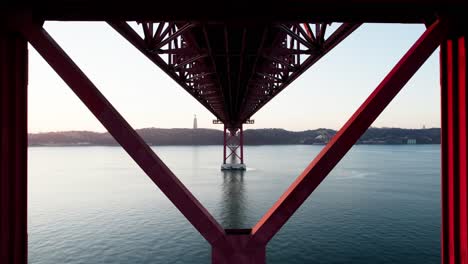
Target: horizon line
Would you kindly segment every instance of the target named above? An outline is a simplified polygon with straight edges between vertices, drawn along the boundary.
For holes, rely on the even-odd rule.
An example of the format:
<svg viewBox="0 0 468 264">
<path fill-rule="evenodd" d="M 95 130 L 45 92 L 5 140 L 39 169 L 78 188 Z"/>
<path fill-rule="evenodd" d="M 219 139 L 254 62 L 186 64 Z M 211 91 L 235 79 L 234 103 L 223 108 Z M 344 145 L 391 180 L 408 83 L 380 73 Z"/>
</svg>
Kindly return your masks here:
<svg viewBox="0 0 468 264">
<path fill-rule="evenodd" d="M 53 133 L 76 132 L 80 132 L 103 133 L 109 133 L 107 130 L 102 132 L 98 131 L 86 130 L 75 130 L 71 129 L 73 130 L 48 131 L 32 132 L 28 132 L 28 134 L 36 134 Z M 339 129 L 335 129 L 320 127 L 320 128 L 301 130 L 289 130 L 285 128 L 252 128 L 246 129 L 243 131 L 252 130 L 273 129 L 277 129 L 284 130 L 290 132 L 301 132 L 313 130 L 318 130 L 322 129 L 327 130 L 339 131 Z M 188 127 L 183 128 L 177 127 L 169 128 L 147 127 L 137 128 L 133 130 L 152 129 L 162 129 L 166 130 L 179 129 L 183 129 L 192 130 L 201 129 L 223 131 L 222 129 L 197 127 L 196 129 Z M 367 129 L 393 129 L 416 130 L 440 129 L 442 128 L 438 127 L 431 127 L 413 128 L 391 127 L 384 126 L 382 127 L 376 127 L 372 126 Z"/>
</svg>

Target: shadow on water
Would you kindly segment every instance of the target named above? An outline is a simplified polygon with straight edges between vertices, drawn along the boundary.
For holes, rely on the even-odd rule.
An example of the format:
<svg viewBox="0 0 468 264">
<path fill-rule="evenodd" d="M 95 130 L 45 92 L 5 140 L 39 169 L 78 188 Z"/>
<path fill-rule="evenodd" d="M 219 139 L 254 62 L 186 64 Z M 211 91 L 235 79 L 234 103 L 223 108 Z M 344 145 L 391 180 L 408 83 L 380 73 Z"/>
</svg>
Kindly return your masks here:
<svg viewBox="0 0 468 264">
<path fill-rule="evenodd" d="M 239 170 L 232 171 L 222 171 L 223 180 L 222 185 L 222 204 L 221 208 L 222 224 L 225 229 L 245 228 L 246 222 L 246 198 L 244 178 L 245 171 Z"/>
</svg>

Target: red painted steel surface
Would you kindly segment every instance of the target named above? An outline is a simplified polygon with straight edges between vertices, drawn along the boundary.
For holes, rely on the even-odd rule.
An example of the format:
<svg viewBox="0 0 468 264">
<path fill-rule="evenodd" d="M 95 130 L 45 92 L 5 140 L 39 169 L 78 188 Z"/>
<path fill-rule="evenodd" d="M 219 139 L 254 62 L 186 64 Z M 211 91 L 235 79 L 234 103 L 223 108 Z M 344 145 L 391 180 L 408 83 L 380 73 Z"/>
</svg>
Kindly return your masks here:
<svg viewBox="0 0 468 264">
<path fill-rule="evenodd" d="M 218 249 L 217 247 L 213 247 L 212 252 L 212 264 L 259 264 L 266 263 L 266 245 L 256 245 L 253 248 L 249 243 L 251 238 L 250 229 L 245 230 L 226 230 L 226 239 L 227 243 L 231 246 L 231 250 L 227 252 L 223 249 Z"/>
<path fill-rule="evenodd" d="M 226 164 L 226 153 L 227 137 L 227 131 L 226 126 L 224 126 L 223 141 L 223 164 Z"/>
<path fill-rule="evenodd" d="M 241 164 L 244 164 L 244 153 L 243 149 L 244 145 L 243 130 L 243 126 L 241 126 L 240 129 L 240 156 Z"/>
<path fill-rule="evenodd" d="M 372 123 L 392 100 L 425 61 L 439 45 L 440 42 L 445 38 L 447 30 L 447 23 L 443 21 L 437 21 L 423 34 L 386 77 L 355 113 L 330 141 L 327 145 L 294 182 L 274 205 L 260 220 L 253 228 L 253 238 L 252 242 L 263 244 L 268 242 L 279 230 L 300 206 L 318 186 L 328 174 Z"/>
<path fill-rule="evenodd" d="M 442 228 L 441 232 L 442 250 L 442 264 L 468 264 L 468 205 L 467 201 L 468 189 L 467 160 L 468 156 L 467 149 L 468 128 L 467 111 L 467 59 L 466 55 L 467 47 L 467 31 L 459 31 L 455 29 L 449 39 L 441 45 L 440 61 L 441 69 L 441 106 L 442 128 L 442 179 L 441 183 L 442 203 Z"/>
<path fill-rule="evenodd" d="M 225 244 L 224 230 L 209 213 L 150 148 L 135 131 L 106 99 L 86 76 L 49 35 L 45 30 L 38 26 L 25 23 L 21 30 L 30 43 L 68 85 L 73 91 L 132 158 L 171 201 L 188 220 L 202 235 L 212 246 L 223 247 Z"/>
<path fill-rule="evenodd" d="M 224 128 L 224 144 L 223 149 L 224 157 L 223 164 L 230 163 L 235 163 L 237 158 L 242 165 L 243 163 L 243 129 L 241 125 L 241 128 L 232 129 Z"/>
<path fill-rule="evenodd" d="M 0 152 L 0 263 L 27 263 L 27 98 L 28 64 L 27 41 L 18 34 L 4 31 L 0 26 Z"/>
</svg>

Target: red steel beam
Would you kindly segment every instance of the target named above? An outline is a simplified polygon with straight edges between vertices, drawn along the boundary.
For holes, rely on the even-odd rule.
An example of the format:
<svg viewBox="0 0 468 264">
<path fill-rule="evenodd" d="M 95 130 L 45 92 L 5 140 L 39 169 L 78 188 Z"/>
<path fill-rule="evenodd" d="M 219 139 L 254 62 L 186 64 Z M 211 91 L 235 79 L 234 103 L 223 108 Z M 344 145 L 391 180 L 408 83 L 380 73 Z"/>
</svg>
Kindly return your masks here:
<svg viewBox="0 0 468 264">
<path fill-rule="evenodd" d="M 247 248 L 246 246 L 251 238 L 250 229 L 226 229 L 226 240 L 231 246 L 233 250 L 229 252 L 213 247 L 212 252 L 212 264 L 262 264 L 266 263 L 266 245 L 259 246 L 255 248 Z"/>
<path fill-rule="evenodd" d="M 223 141 L 223 164 L 226 164 L 226 155 L 227 139 L 227 134 L 226 136 L 227 131 L 226 126 L 224 126 Z"/>
<path fill-rule="evenodd" d="M 467 161 L 468 157 L 467 142 L 468 135 L 467 82 L 467 32 L 466 27 L 464 32 L 454 32 L 446 42 L 442 43 L 440 56 L 441 76 L 441 106 L 442 128 L 442 176 L 441 182 L 442 204 L 442 225 L 441 232 L 442 264 L 468 264 L 468 188 Z"/>
<path fill-rule="evenodd" d="M 240 131 L 240 156 L 241 164 L 244 164 L 243 145 L 244 147 L 243 129 L 243 126 L 241 124 Z"/>
<path fill-rule="evenodd" d="M 66 83 L 131 157 L 179 210 L 210 244 L 222 248 L 226 243 L 223 229 L 219 224 L 163 162 L 151 149 L 95 86 L 43 28 L 31 23 L 24 22 L 21 26 L 21 31 L 31 44 Z"/>
<path fill-rule="evenodd" d="M 28 72 L 28 57 L 27 42 L 20 34 L 11 32 L 1 28 L 4 25 L 0 25 L 0 145 L 0 263 L 27 263 L 27 94 Z"/>
<path fill-rule="evenodd" d="M 281 197 L 265 215 L 259 221 L 252 230 L 252 239 L 251 243 L 263 245 L 269 241 L 279 230 L 300 206 L 318 186 L 353 145 L 374 121 L 425 61 L 430 56 L 447 34 L 448 23 L 443 20 L 438 20 L 421 36 L 373 92 L 327 145 L 292 184 Z"/>
<path fill-rule="evenodd" d="M 176 32 L 167 38 L 163 40 L 153 47 L 153 49 L 158 49 L 169 43 L 185 32 L 191 28 L 195 26 L 195 24 L 193 23 L 186 23 L 177 30 L 177 32 Z M 149 24 L 152 25 L 152 23 Z"/>
<path fill-rule="evenodd" d="M 243 163 L 243 134 L 242 125 L 241 128 L 231 129 L 226 126 L 224 126 L 224 135 L 223 160 L 223 164 L 227 163 L 228 158 L 232 156 L 239 159 L 242 165 Z M 237 152 L 238 148 L 240 152 L 238 155 Z M 227 153 L 227 150 L 229 150 L 229 153 Z"/>
</svg>

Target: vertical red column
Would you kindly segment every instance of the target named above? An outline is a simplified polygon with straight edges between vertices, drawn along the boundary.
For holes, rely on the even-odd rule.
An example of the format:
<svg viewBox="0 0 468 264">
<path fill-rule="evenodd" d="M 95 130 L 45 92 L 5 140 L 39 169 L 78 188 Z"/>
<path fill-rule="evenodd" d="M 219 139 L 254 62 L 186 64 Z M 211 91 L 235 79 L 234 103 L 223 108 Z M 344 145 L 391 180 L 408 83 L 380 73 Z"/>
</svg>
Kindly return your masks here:
<svg viewBox="0 0 468 264">
<path fill-rule="evenodd" d="M 0 263 L 27 263 L 27 89 L 28 61 L 27 42 L 19 35 L 2 29 L 0 24 L 0 152 Z"/>
<path fill-rule="evenodd" d="M 223 147 L 223 164 L 226 164 L 226 150 L 227 146 L 226 131 L 227 133 L 226 128 L 226 126 L 224 126 L 224 132 Z"/>
<path fill-rule="evenodd" d="M 244 164 L 243 153 L 243 147 L 244 143 L 243 136 L 243 127 L 241 124 L 240 131 L 240 158 L 241 164 Z"/>
<path fill-rule="evenodd" d="M 442 203 L 442 230 L 441 234 L 442 250 L 442 264 L 468 264 L 468 215 L 467 192 L 468 188 L 467 173 L 467 123 L 467 84 L 466 80 L 467 72 L 466 42 L 467 32 L 465 30 L 453 34 L 450 38 L 441 45 L 440 59 L 441 71 L 441 107 L 442 129 L 442 179 L 441 183 Z"/>
</svg>

